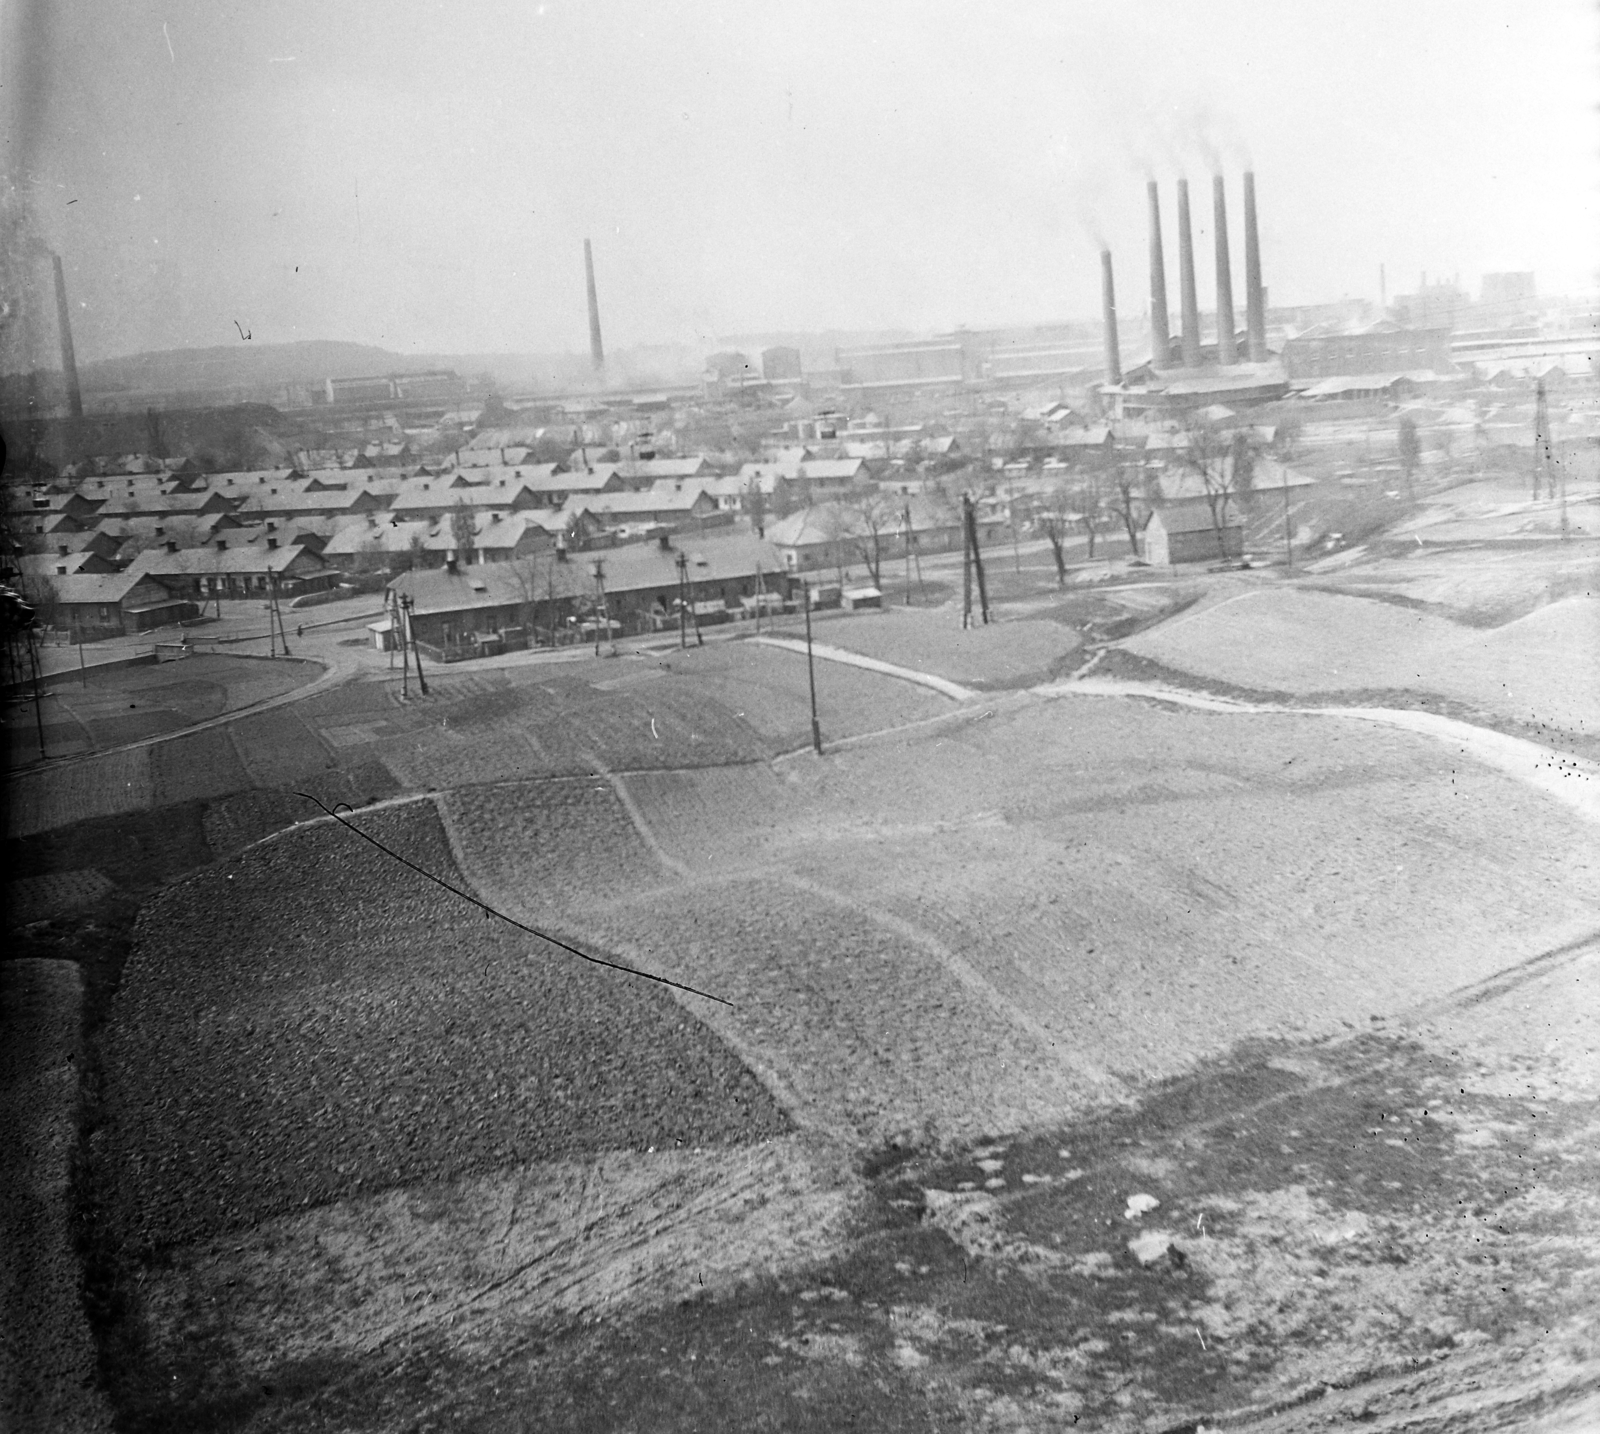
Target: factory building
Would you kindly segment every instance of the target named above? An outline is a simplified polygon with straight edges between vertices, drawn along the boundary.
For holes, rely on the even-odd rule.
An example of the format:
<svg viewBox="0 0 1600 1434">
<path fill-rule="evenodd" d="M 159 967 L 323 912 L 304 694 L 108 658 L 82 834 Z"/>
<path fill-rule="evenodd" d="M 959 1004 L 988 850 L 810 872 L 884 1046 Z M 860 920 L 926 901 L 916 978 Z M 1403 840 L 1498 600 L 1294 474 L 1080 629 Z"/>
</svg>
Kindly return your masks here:
<svg viewBox="0 0 1600 1434">
<path fill-rule="evenodd" d="M 787 346 L 774 346 L 761 352 L 761 366 L 763 378 L 771 382 L 796 381 L 802 379 L 802 361 L 799 349 Z"/>
<path fill-rule="evenodd" d="M 837 349 L 837 359 L 844 389 L 905 388 L 961 384 L 968 377 L 963 346 L 955 339 L 926 340 Z"/>
<path fill-rule="evenodd" d="M 1335 325 L 1320 325 L 1284 341 L 1282 361 L 1286 376 L 1293 384 L 1354 375 L 1427 371 L 1446 376 L 1456 370 L 1451 357 L 1451 331 L 1447 328 L 1405 328 L 1388 320 L 1350 331 Z"/>
<path fill-rule="evenodd" d="M 1148 184 L 1151 351 L 1147 361 L 1124 370 L 1118 335 L 1113 257 L 1109 249 L 1101 253 L 1105 381 L 1099 393 L 1114 416 L 1122 418 L 1183 413 L 1222 403 L 1232 407 L 1270 401 L 1283 395 L 1288 387 L 1283 366 L 1266 346 L 1266 290 L 1263 286 L 1254 174 L 1244 175 L 1244 332 L 1237 330 L 1225 184 L 1220 174 L 1213 181 L 1213 217 L 1216 324 L 1214 343 L 1203 343 L 1187 180 L 1178 181 L 1179 325 L 1174 337 L 1167 304 L 1166 275 L 1158 183 Z"/>
</svg>

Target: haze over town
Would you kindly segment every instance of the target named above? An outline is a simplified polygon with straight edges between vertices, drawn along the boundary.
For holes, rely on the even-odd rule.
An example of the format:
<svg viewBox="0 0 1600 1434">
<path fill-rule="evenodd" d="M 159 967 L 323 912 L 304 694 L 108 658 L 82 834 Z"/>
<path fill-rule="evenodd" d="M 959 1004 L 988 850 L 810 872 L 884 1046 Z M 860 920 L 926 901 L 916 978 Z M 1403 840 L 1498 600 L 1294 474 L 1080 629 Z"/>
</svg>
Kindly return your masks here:
<svg viewBox="0 0 1600 1434">
<path fill-rule="evenodd" d="M 593 236 L 610 343 L 712 345 L 721 335 L 834 329 L 923 331 L 1092 317 L 1097 312 L 1097 243 L 1139 244 L 1143 180 L 1255 166 L 1263 192 L 1263 244 L 1274 305 L 1378 296 L 1381 263 L 1393 294 L 1425 272 L 1475 288 L 1482 272 L 1535 271 L 1545 294 L 1592 290 L 1600 212 L 1595 125 L 1596 8 L 1585 2 L 1341 4 L 1308 21 L 1294 8 L 1246 3 L 1004 6 L 487 3 L 462 9 L 408 0 L 326 6 L 295 0 L 243 7 L 140 1 L 93 12 L 17 3 L 6 6 L 6 170 L 41 242 L 64 257 L 80 361 L 169 347 L 334 338 L 426 353 L 582 350 L 581 239 Z"/>
</svg>

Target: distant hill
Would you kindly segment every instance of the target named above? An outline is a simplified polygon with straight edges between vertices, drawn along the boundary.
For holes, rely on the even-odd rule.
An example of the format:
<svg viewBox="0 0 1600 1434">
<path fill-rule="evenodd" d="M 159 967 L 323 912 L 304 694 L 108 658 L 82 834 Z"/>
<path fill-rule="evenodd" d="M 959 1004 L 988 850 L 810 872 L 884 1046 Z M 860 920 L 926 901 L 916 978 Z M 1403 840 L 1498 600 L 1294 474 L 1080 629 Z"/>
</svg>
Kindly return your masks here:
<svg viewBox="0 0 1600 1434">
<path fill-rule="evenodd" d="M 481 356 L 405 355 L 374 346 L 340 341 L 317 340 L 278 344 L 237 343 L 233 345 L 142 353 L 80 364 L 80 380 L 85 392 L 146 391 L 178 392 L 320 383 L 328 377 L 363 377 L 451 368 L 465 376 L 481 371 Z M 507 360 L 527 362 L 524 356 L 496 356 Z M 479 369 L 465 366 L 480 361 Z"/>
</svg>

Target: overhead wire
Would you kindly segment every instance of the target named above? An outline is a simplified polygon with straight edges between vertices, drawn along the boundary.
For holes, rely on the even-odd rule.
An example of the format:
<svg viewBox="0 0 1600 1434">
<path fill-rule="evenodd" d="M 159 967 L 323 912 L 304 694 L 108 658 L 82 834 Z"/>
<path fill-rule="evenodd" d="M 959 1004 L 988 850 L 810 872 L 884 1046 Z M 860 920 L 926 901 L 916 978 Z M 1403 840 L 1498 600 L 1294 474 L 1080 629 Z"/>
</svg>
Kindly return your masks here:
<svg viewBox="0 0 1600 1434">
<path fill-rule="evenodd" d="M 733 1008 L 733 1003 L 726 999 L 656 974 L 593 955 L 561 939 L 518 920 L 449 882 L 397 852 L 341 815 L 337 808 L 348 804 L 340 803 L 331 808 L 310 793 L 296 792 L 302 797 L 316 805 L 328 816 L 402 865 L 486 913 L 525 933 L 533 936 L 588 963 L 653 982 Z"/>
</svg>

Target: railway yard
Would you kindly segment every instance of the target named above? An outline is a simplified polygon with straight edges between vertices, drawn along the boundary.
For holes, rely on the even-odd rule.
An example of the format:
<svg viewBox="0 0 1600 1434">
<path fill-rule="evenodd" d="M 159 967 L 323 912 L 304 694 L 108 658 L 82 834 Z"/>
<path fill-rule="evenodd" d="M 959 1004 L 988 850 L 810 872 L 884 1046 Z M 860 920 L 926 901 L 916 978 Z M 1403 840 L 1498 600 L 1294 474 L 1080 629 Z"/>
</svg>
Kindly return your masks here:
<svg viewBox="0 0 1600 1434">
<path fill-rule="evenodd" d="M 739 637 L 435 672 L 423 697 L 374 664 L 338 675 L 215 656 L 98 677 L 77 696 L 70 758 L 16 771 L 8 789 L 13 957 L 1 965 L 14 1037 L 0 1092 L 40 1159 L 5 1167 L 8 1218 L 34 1241 L 33 1285 L 8 1289 L 7 1359 L 48 1338 L 32 1397 L 65 1427 L 143 1430 L 638 1429 L 770 1429 L 1531 1429 L 1562 1434 L 1600 1421 L 1600 1017 L 1600 601 L 1595 540 L 1519 541 L 1516 515 L 1466 492 L 1410 532 L 1311 566 L 1055 588 L 1053 570 L 1000 595 L 994 624 L 963 631 L 954 604 L 855 613 L 820 624 L 815 755 L 804 653 Z"/>
</svg>

